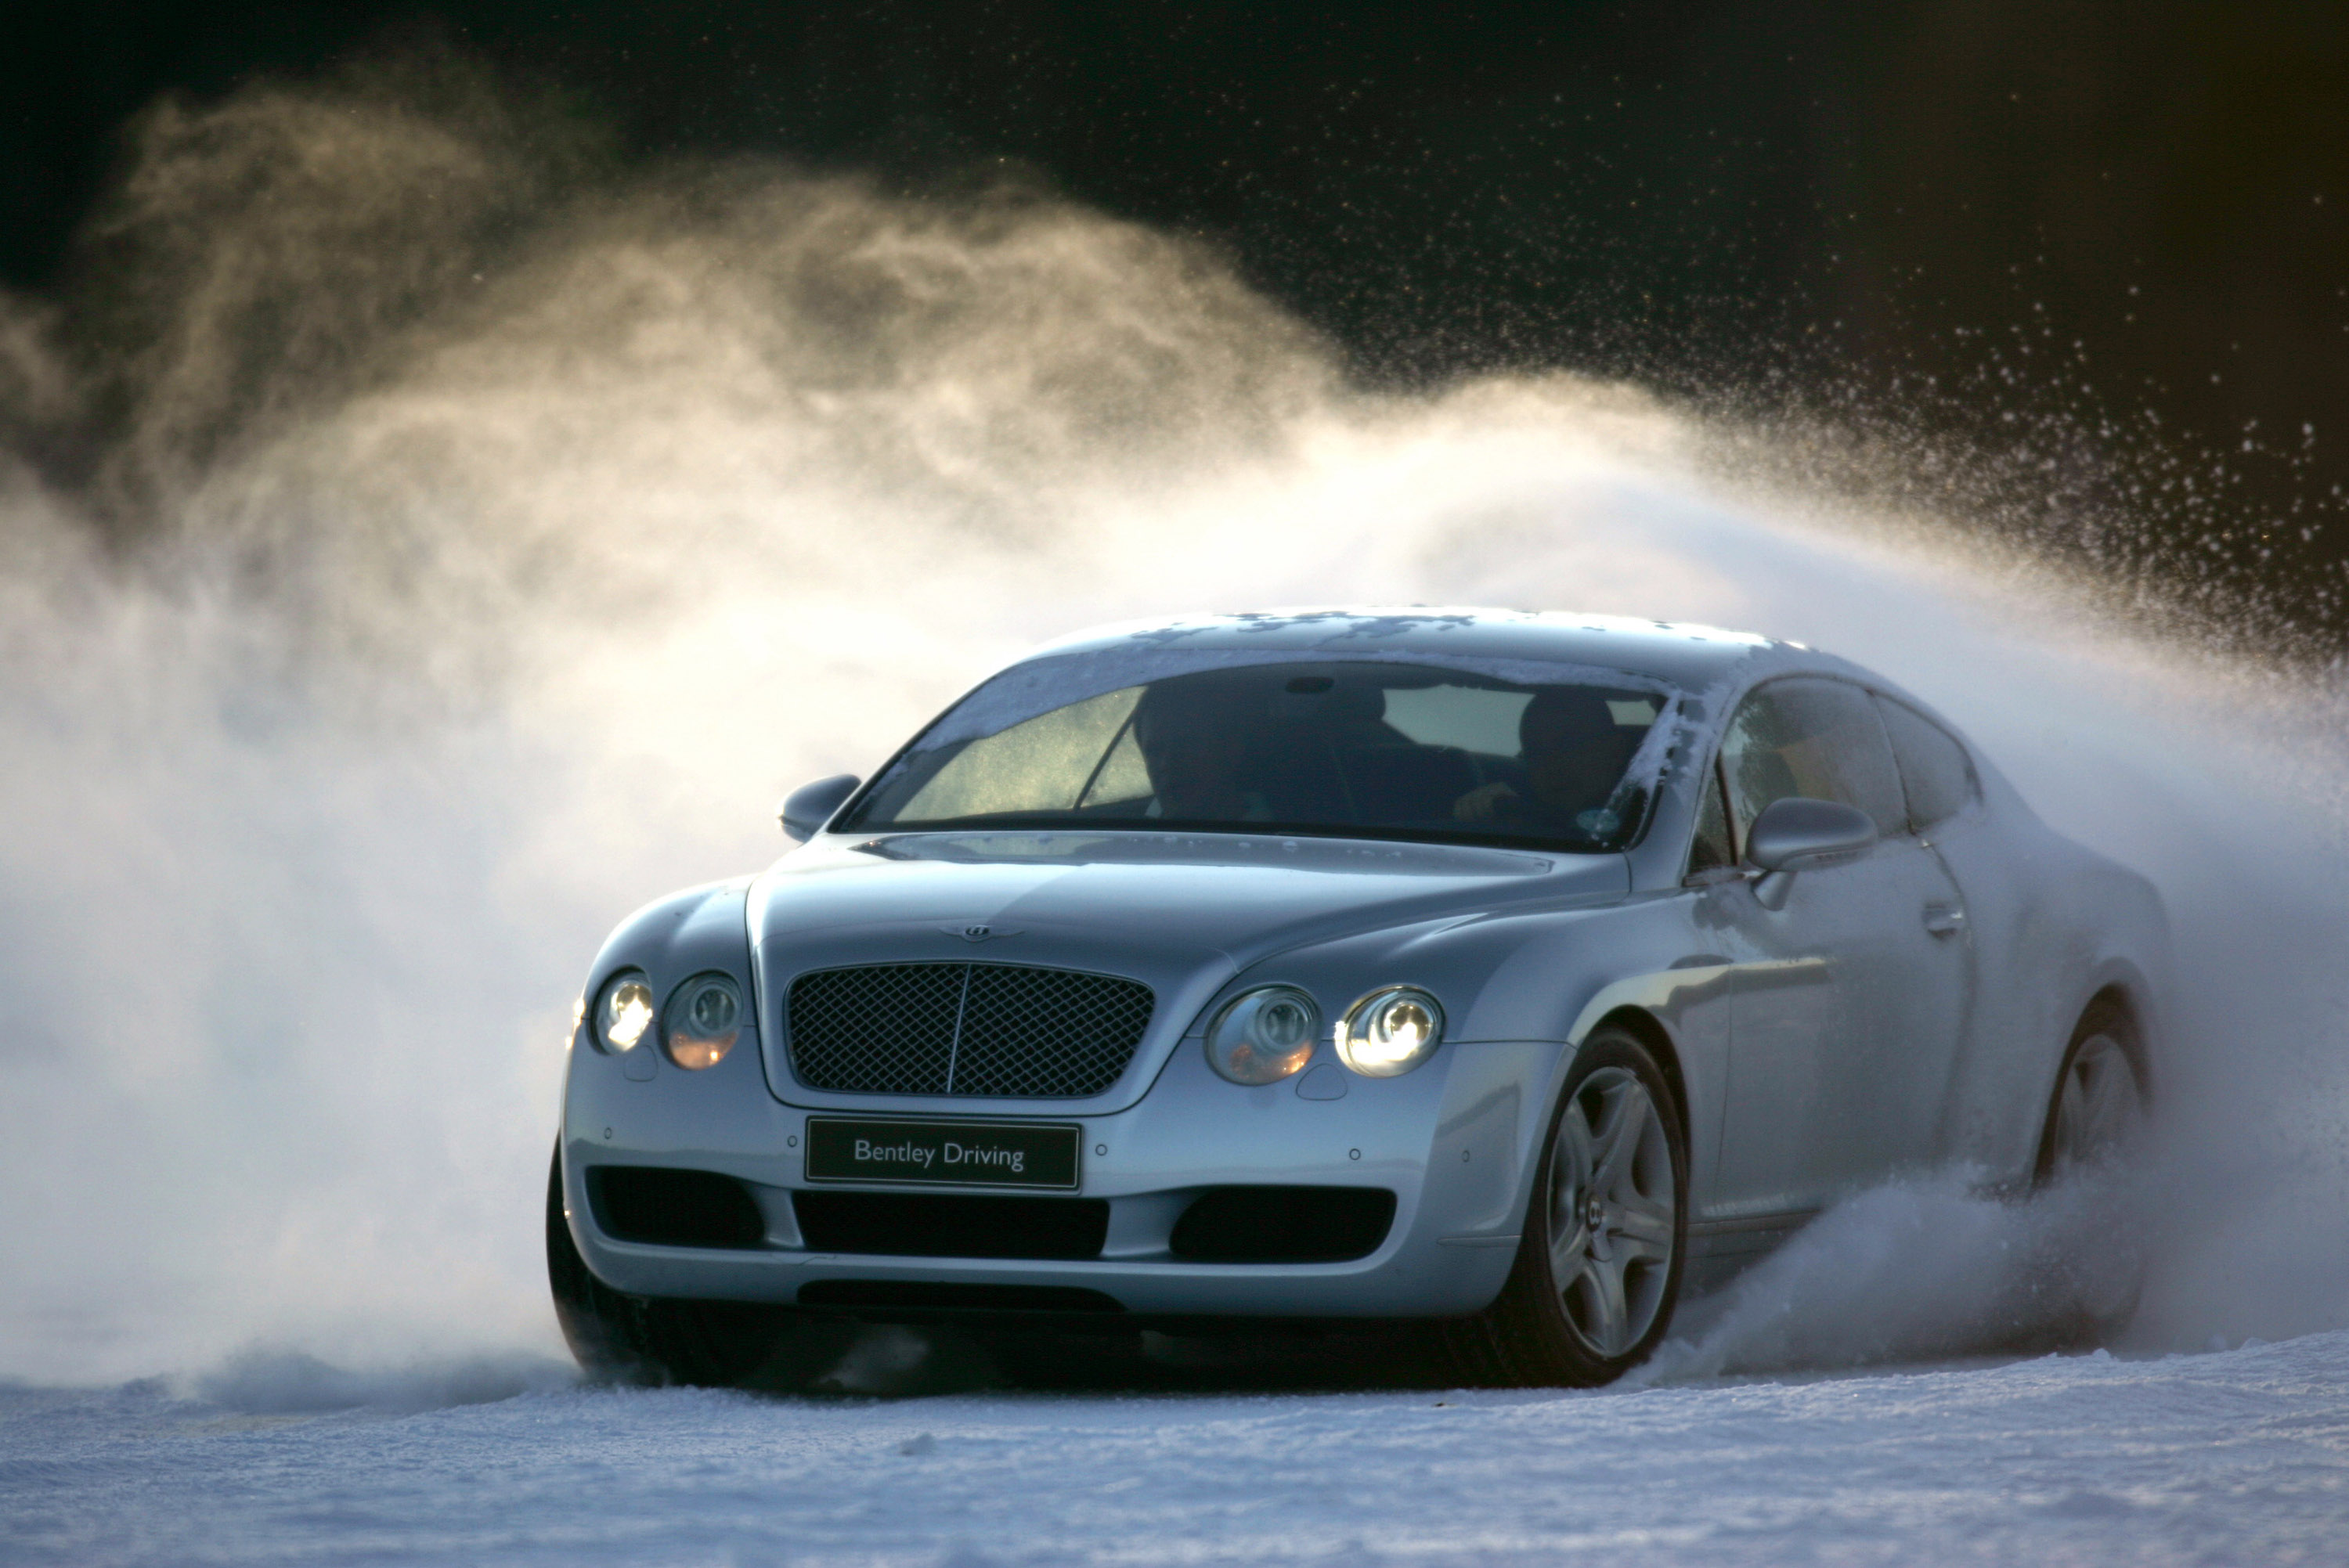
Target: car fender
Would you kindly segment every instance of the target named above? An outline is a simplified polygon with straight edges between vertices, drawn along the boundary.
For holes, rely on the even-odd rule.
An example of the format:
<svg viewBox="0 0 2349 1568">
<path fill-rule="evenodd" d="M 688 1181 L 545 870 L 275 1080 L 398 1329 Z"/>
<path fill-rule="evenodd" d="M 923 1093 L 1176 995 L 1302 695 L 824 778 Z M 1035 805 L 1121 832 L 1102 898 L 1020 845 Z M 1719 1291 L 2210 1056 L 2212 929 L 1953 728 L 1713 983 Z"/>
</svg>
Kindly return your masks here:
<svg viewBox="0 0 2349 1568">
<path fill-rule="evenodd" d="M 575 1230 L 585 1196 L 573 1154 L 584 1145 L 600 1143 L 599 1130 L 613 1119 L 606 1108 L 626 1105 L 630 1121 L 642 1126 L 647 1112 L 676 1125 L 669 1141 L 683 1148 L 721 1141 L 705 1123 L 715 1109 L 722 1119 L 737 1114 L 727 1102 L 743 1101 L 734 1082 L 742 1073 L 759 1073 L 758 1016 L 744 914 L 744 895 L 752 879 L 742 877 L 691 888 L 647 903 L 620 922 L 601 946 L 585 981 L 566 1059 L 561 1132 L 567 1207 Z M 730 975 L 743 989 L 745 1007 L 741 1036 L 726 1058 L 712 1068 L 688 1074 L 667 1060 L 657 1035 L 621 1056 L 607 1051 L 595 1039 L 593 1013 L 602 986 L 617 972 L 630 967 L 645 972 L 663 1016 L 678 985 L 694 975 L 714 971 Z M 697 1093 L 675 1094 L 689 1078 Z"/>
<path fill-rule="evenodd" d="M 631 967 L 644 970 L 662 1004 L 677 985 L 690 975 L 712 970 L 729 973 L 743 987 L 749 1024 L 756 1024 L 757 1005 L 749 989 L 753 981 L 744 910 L 744 898 L 753 879 L 746 876 L 689 888 L 649 903 L 620 921 L 599 949 L 582 992 L 583 1007 L 593 1008 L 598 988 L 617 970 Z"/>
<path fill-rule="evenodd" d="M 1713 1183 L 1728 1066 L 1727 1003 L 1731 981 L 1729 965 L 1687 963 L 1600 978 L 1582 986 L 1571 1025 L 1547 1042 L 1463 1042 L 1454 1050 L 1438 1136 L 1439 1146 L 1465 1141 L 1463 1130 L 1505 1108 L 1515 1122 L 1509 1135 L 1511 1172 L 1505 1233 L 1514 1235 L 1522 1230 L 1552 1119 L 1583 1047 L 1602 1024 L 1626 1019 L 1657 1048 L 1660 1068 L 1677 1084 L 1689 1160 L 1687 1200 L 1692 1213 L 1701 1212 Z M 1523 1081 L 1496 1082 L 1515 1073 Z"/>
</svg>

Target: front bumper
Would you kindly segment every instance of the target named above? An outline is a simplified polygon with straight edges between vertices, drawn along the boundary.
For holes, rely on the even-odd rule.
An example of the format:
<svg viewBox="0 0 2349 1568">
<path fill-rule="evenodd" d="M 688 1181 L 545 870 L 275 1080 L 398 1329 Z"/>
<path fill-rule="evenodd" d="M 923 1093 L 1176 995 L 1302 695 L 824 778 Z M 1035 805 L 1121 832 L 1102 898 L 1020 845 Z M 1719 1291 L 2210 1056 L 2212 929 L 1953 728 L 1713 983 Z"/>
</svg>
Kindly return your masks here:
<svg viewBox="0 0 2349 1568">
<path fill-rule="evenodd" d="M 1161 1316 L 1415 1317 L 1470 1314 L 1490 1303 L 1508 1275 L 1522 1223 L 1527 1169 L 1563 1046 L 1544 1042 L 1451 1044 L 1421 1069 L 1394 1079 L 1365 1079 L 1337 1066 L 1325 1046 L 1306 1073 L 1276 1085 L 1241 1088 L 1211 1073 L 1195 1039 L 1185 1041 L 1140 1101 L 1110 1115 L 1057 1115 L 1050 1102 L 975 1101 L 957 1120 L 1055 1121 L 1082 1130 L 1081 1197 L 1107 1200 L 1110 1226 L 1099 1256 L 1076 1261 L 887 1255 L 811 1251 L 792 1211 L 792 1191 L 805 1185 L 806 1111 L 777 1101 L 763 1080 L 757 1040 L 746 1037 L 717 1068 L 688 1074 L 662 1060 L 652 1073 L 575 1041 L 565 1091 L 563 1174 L 571 1230 L 589 1269 L 606 1284 L 632 1295 L 792 1304 L 815 1282 L 1070 1287 L 1106 1295 L 1130 1314 Z M 1395 1219 L 1383 1242 L 1366 1256 L 1339 1264 L 1213 1264 L 1175 1259 L 1168 1242 L 1178 1216 L 1206 1189 L 1239 1185 L 1385 1188 L 1396 1195 Z M 643 1244 L 604 1234 L 586 1199 L 590 1168 L 627 1165 L 712 1171 L 741 1181 L 758 1204 L 766 1233 L 758 1246 L 720 1249 Z M 1343 1086 L 1340 1099 L 1307 1099 L 1298 1091 L 1309 1076 L 1317 1088 Z M 872 1097 L 863 1114 L 902 1119 L 888 1097 Z M 907 1191 L 905 1187 L 824 1182 L 825 1191 Z"/>
</svg>

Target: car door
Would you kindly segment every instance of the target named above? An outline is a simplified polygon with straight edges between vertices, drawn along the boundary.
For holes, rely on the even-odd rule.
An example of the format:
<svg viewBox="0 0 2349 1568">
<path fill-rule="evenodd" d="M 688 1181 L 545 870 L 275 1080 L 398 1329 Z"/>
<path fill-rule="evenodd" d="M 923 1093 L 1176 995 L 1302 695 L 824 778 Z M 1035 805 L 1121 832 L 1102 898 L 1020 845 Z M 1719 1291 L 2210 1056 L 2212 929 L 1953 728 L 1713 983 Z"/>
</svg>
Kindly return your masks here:
<svg viewBox="0 0 2349 1568">
<path fill-rule="evenodd" d="M 1733 954 L 1730 1085 L 1720 1165 L 1723 1206 L 1750 1214 L 1797 1212 L 1820 1207 L 1838 1194 L 1935 1160 L 1940 1103 L 1965 1017 L 1968 983 L 1959 891 L 1939 859 L 1910 830 L 1900 779 L 1873 697 L 1854 685 L 1825 677 L 1785 677 L 1749 694 L 1725 730 L 1719 762 L 1738 852 L 1755 817 L 1775 799 L 1794 796 L 1838 800 L 1870 813 L 1883 836 L 1873 851 L 1853 861 L 1795 873 L 1779 907 L 1767 906 L 1750 880 L 1720 883 L 1713 898 Z"/>
<path fill-rule="evenodd" d="M 1911 830 L 1953 879 L 1961 900 L 1941 922 L 1945 937 L 1967 967 L 1969 1005 L 1941 1105 L 1941 1139 L 1946 1158 L 1992 1160 L 2001 1151 L 1998 1142 L 1982 1143 L 1992 1128 L 1978 1117 L 1967 1120 L 1958 1078 L 1963 1056 L 1984 1049 L 1984 1030 L 2002 1039 L 2026 1033 L 1998 1018 L 2017 998 L 1983 996 L 1979 977 L 1986 972 L 2013 977 L 2034 972 L 2024 953 L 2035 926 L 2022 909 L 2013 842 L 1998 831 L 1984 808 L 1981 781 L 1966 746 L 1940 724 L 1904 702 L 1878 694 L 1877 701 L 1902 779 Z"/>
</svg>

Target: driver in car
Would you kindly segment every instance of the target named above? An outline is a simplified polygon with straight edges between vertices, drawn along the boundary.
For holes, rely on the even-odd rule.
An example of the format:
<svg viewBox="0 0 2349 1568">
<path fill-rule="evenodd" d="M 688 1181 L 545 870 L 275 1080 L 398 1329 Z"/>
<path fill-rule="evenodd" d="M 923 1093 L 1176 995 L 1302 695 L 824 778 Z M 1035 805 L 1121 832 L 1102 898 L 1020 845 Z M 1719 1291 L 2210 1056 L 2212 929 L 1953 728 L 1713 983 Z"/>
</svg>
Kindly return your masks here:
<svg viewBox="0 0 2349 1568">
<path fill-rule="evenodd" d="M 1133 716 L 1133 737 L 1143 753 L 1154 795 L 1144 814 L 1176 821 L 1268 821 L 1273 815 L 1262 793 L 1242 787 L 1243 775 L 1252 753 L 1251 738 L 1240 716 L 1239 705 L 1208 683 L 1177 683 L 1151 687 Z"/>
<path fill-rule="evenodd" d="M 1486 784 L 1462 796 L 1453 806 L 1454 819 L 1464 822 L 1491 822 L 1571 836 L 1603 834 L 1617 826 L 1608 804 L 1639 743 L 1641 731 L 1618 725 L 1607 700 L 1596 692 L 1575 687 L 1549 687 L 1537 692 L 1519 716 L 1519 737 L 1527 785 L 1524 791 L 1503 780 Z"/>
</svg>

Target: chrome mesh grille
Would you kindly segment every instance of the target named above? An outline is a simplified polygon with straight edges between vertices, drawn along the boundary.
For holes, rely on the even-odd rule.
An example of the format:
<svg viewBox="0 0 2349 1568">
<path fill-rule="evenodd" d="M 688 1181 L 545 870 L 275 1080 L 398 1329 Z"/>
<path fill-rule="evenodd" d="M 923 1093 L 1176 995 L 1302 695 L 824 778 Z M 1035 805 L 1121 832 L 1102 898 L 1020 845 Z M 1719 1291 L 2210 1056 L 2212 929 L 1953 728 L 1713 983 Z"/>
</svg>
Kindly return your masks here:
<svg viewBox="0 0 2349 1568">
<path fill-rule="evenodd" d="M 846 1092 L 1029 1099 L 1082 1099 L 1102 1093 L 1118 1078 L 1139 1045 L 1154 1006 L 1147 985 L 1113 976 L 999 964 L 946 963 L 870 965 L 813 972 L 799 976 L 788 989 L 783 1032 L 796 1075 L 812 1088 Z"/>
</svg>

